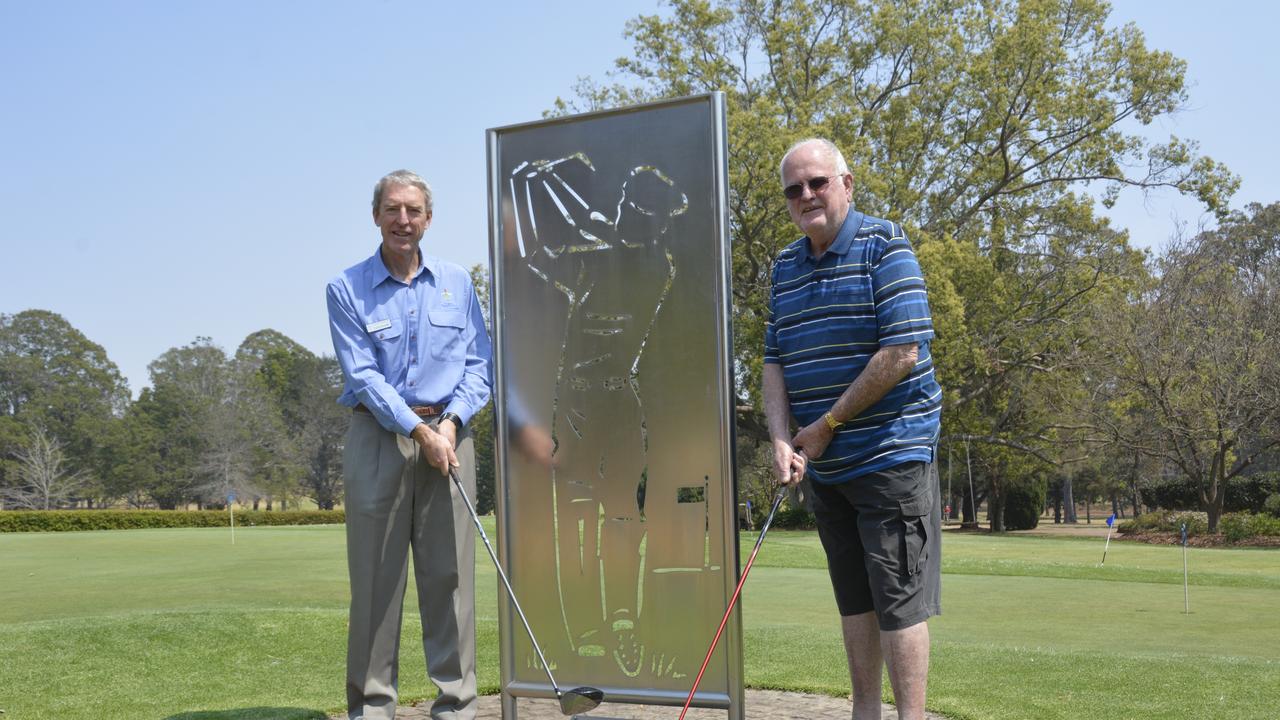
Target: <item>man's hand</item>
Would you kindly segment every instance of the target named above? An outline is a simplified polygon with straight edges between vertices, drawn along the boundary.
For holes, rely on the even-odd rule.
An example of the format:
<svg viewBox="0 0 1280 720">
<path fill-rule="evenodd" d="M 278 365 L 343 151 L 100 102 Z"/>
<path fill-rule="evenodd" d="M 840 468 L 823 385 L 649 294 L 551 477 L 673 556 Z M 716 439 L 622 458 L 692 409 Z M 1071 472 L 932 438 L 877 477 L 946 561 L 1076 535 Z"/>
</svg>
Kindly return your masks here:
<svg viewBox="0 0 1280 720">
<path fill-rule="evenodd" d="M 454 450 L 456 443 L 456 429 L 452 422 L 438 424 L 437 428 L 433 428 L 425 423 L 421 423 L 415 427 L 410 436 L 420 447 L 424 458 L 430 465 L 446 475 L 451 467 L 459 466 Z M 446 426 L 441 429 L 439 425 Z"/>
<path fill-rule="evenodd" d="M 833 430 L 829 427 L 824 419 L 820 418 L 803 428 L 792 439 L 791 444 L 798 450 L 802 450 L 808 459 L 816 459 L 822 456 L 833 437 Z"/>
<path fill-rule="evenodd" d="M 785 486 L 798 484 L 804 477 L 806 462 L 805 452 L 798 450 L 793 450 L 792 445 L 785 441 L 775 440 L 773 444 L 775 477 L 778 483 Z"/>
<path fill-rule="evenodd" d="M 515 446 L 527 459 L 545 468 L 552 468 L 555 463 L 554 455 L 555 445 L 554 441 L 543 427 L 531 424 L 526 424 L 512 431 L 512 439 Z"/>
</svg>

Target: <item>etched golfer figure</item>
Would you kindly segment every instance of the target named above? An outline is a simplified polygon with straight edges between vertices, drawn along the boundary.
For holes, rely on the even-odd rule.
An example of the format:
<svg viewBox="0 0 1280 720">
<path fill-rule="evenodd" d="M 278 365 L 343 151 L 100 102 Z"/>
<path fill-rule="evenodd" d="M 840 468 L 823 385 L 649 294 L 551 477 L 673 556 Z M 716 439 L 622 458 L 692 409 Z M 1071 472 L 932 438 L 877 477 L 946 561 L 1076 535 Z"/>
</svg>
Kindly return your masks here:
<svg viewBox="0 0 1280 720">
<path fill-rule="evenodd" d="M 563 300 L 564 326 L 550 422 L 554 444 L 553 508 L 559 594 L 573 651 L 584 657 L 610 657 L 624 675 L 635 678 L 642 670 L 646 652 L 639 632 L 647 476 L 648 438 L 640 364 L 646 345 L 678 270 L 666 243 L 672 221 L 686 211 L 689 202 L 672 179 L 657 167 L 637 166 L 628 173 L 610 204 L 597 209 L 586 198 L 595 170 L 586 154 L 577 153 L 563 158 L 522 163 L 512 172 L 517 226 L 528 272 L 556 289 Z"/>
</svg>

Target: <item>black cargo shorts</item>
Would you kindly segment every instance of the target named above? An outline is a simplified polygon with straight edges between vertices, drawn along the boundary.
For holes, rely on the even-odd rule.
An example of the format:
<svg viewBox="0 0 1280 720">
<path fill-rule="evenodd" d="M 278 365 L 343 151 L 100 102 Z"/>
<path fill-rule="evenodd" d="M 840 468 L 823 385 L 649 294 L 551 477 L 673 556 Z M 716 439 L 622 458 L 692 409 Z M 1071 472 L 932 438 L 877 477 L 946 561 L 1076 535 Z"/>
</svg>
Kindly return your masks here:
<svg viewBox="0 0 1280 720">
<path fill-rule="evenodd" d="M 897 630 L 909 627 L 940 613 L 941 508 L 937 474 L 932 463 L 909 462 L 838 484 L 824 485 L 813 481 L 814 510 L 840 615 L 856 615 L 875 610 L 881 630 Z"/>
</svg>

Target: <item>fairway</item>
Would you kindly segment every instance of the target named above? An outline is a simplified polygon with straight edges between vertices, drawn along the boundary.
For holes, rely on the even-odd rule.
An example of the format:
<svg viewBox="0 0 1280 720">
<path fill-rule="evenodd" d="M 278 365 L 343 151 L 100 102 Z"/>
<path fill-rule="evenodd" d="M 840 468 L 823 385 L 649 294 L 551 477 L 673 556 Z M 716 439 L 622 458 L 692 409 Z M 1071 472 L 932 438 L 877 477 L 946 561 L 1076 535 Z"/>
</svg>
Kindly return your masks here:
<svg viewBox="0 0 1280 720">
<path fill-rule="evenodd" d="M 5 718 L 231 720 L 318 718 L 342 708 L 347 590 L 343 528 L 337 526 L 239 529 L 234 547 L 226 530 L 208 529 L 0 535 L 0 706 Z M 1097 567 L 1102 544 L 1085 539 L 947 534 L 944 541 L 944 615 L 930 623 L 934 642 L 929 707 L 954 718 L 1273 718 L 1280 692 L 1280 552 L 1264 550 L 1191 550 L 1190 614 L 1183 613 L 1181 548 L 1112 542 L 1105 569 Z M 848 680 L 823 556 L 814 532 L 771 532 L 743 594 L 748 686 L 847 695 Z M 482 552 L 477 565 L 480 686 L 497 690 L 496 577 Z M 401 679 L 402 700 L 413 701 L 432 693 L 423 668 L 415 598 L 407 597 Z"/>
</svg>

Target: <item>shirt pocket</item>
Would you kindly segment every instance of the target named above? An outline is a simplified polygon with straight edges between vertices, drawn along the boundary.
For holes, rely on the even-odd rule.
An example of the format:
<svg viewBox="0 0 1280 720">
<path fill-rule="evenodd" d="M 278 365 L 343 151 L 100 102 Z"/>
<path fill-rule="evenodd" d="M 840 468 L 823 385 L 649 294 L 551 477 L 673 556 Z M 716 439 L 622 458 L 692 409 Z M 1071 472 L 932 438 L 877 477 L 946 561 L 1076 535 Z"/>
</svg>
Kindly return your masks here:
<svg viewBox="0 0 1280 720">
<path fill-rule="evenodd" d="M 428 341 L 431 357 L 443 361 L 456 361 L 464 359 L 466 348 L 464 340 L 466 321 L 464 312 L 452 310 L 431 310 L 427 312 L 430 334 Z"/>
<path fill-rule="evenodd" d="M 381 318 L 371 318 L 367 326 L 379 328 L 368 332 L 373 344 L 374 353 L 379 367 L 386 376 L 390 377 L 389 369 L 399 366 L 402 361 L 403 351 L 403 345 L 401 338 L 403 331 L 403 323 L 397 319 L 390 320 Z"/>
<path fill-rule="evenodd" d="M 402 324 L 394 321 L 388 321 L 376 319 L 368 324 L 373 326 L 386 325 L 386 327 L 382 327 L 369 333 L 374 342 L 380 346 L 391 343 L 401 336 L 403 331 Z"/>
</svg>

